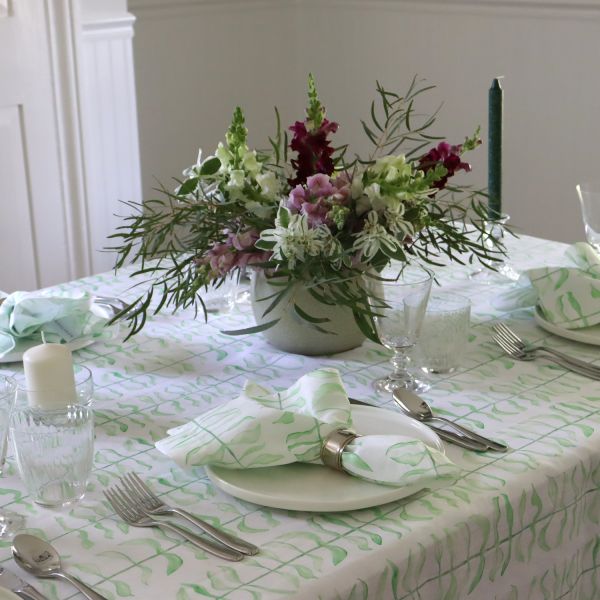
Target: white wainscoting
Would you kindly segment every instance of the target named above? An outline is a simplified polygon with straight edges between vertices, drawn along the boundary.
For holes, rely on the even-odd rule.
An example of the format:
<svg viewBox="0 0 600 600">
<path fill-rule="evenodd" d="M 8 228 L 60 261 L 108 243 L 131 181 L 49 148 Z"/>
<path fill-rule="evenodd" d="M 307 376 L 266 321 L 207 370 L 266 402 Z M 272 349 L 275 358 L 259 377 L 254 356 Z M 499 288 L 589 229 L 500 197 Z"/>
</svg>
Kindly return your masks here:
<svg viewBox="0 0 600 600">
<path fill-rule="evenodd" d="M 401 91 L 416 73 L 439 87 L 420 105 L 427 111 L 444 101 L 437 128 L 453 141 L 460 141 L 480 123 L 486 141 L 487 91 L 494 75 L 504 75 L 505 101 L 504 175 L 505 208 L 521 231 L 564 241 L 582 239 L 583 231 L 574 189 L 577 181 L 594 177 L 597 170 L 597 99 L 600 95 L 600 2 L 593 0 L 174 0 L 166 4 L 157 0 L 130 0 L 129 8 L 138 18 L 134 40 L 145 198 L 151 195 L 155 177 L 165 182 L 194 160 L 199 145 L 209 152 L 223 136 L 233 108 L 238 103 L 245 108 L 252 143 L 264 144 L 273 130 L 272 105 L 280 106 L 285 123 L 303 115 L 306 73 L 313 70 L 330 116 L 342 124 L 336 141 L 349 142 L 361 152 L 368 148 L 357 119 L 367 118 L 376 80 Z M 472 155 L 474 171 L 469 180 L 480 187 L 487 183 L 485 146 Z"/>
<path fill-rule="evenodd" d="M 0 183 L 0 290 L 36 289 L 108 269 L 113 266 L 114 257 L 100 252 L 119 221 L 111 216 L 119 210 L 119 200 L 140 200 L 139 155 L 131 42 L 134 18 L 126 10 L 125 0 L 0 0 Z"/>
<path fill-rule="evenodd" d="M 134 16 L 118 11 L 112 14 L 103 13 L 84 16 L 81 43 L 81 64 L 82 124 L 84 135 L 89 230 L 93 272 L 109 270 L 114 266 L 115 256 L 105 250 L 112 242 L 106 237 L 114 232 L 121 221 L 117 215 L 127 214 L 131 210 L 123 207 L 122 202 L 141 201 L 140 166 L 132 46 Z"/>
</svg>

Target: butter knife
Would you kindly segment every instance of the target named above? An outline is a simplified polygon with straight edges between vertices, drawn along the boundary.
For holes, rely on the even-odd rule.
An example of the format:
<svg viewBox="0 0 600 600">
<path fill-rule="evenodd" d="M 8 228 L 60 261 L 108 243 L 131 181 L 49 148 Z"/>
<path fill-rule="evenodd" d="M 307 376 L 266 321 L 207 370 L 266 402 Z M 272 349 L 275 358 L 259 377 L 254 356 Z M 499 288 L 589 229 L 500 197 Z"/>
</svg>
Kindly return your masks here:
<svg viewBox="0 0 600 600">
<path fill-rule="evenodd" d="M 4 586 L 25 600 L 48 600 L 47 597 L 40 593 L 38 590 L 15 574 L 11 571 L 1 566 L 0 567 L 0 585 Z"/>
</svg>

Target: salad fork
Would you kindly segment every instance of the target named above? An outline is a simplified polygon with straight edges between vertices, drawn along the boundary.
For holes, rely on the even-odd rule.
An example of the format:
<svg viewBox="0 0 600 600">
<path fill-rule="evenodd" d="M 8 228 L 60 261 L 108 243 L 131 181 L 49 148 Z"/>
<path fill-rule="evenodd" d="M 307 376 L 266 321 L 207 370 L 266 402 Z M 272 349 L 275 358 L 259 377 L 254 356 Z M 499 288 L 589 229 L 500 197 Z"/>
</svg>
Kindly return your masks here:
<svg viewBox="0 0 600 600">
<path fill-rule="evenodd" d="M 516 360 L 526 361 L 530 361 L 540 357 L 533 351 L 524 351 L 514 344 L 498 334 L 493 334 L 492 338 L 505 352 L 508 355 Z M 600 374 L 588 368 L 575 365 L 550 354 L 542 356 L 547 360 L 554 363 L 563 368 L 595 380 L 600 380 Z"/>
<path fill-rule="evenodd" d="M 205 521 L 182 509 L 168 505 L 155 495 L 152 491 L 135 472 L 124 474 L 120 479 L 123 488 L 130 498 L 134 500 L 141 511 L 149 516 L 160 515 L 178 515 L 199 528 L 207 534 L 223 544 L 240 552 L 247 555 L 255 555 L 260 551 L 257 546 L 214 527 Z"/>
<path fill-rule="evenodd" d="M 494 331 L 501 337 L 523 352 L 542 352 L 551 354 L 569 363 L 579 367 L 584 368 L 596 373 L 600 376 L 600 366 L 572 357 L 545 345 L 533 345 L 528 343 L 521 338 L 504 323 L 498 323 L 493 326 Z"/>
<path fill-rule="evenodd" d="M 104 495 L 118 516 L 119 516 L 127 523 L 135 527 L 158 527 L 178 534 L 191 543 L 201 549 L 220 558 L 232 561 L 239 561 L 243 559 L 244 555 L 231 548 L 221 546 L 211 543 L 204 539 L 176 525 L 163 521 L 154 520 L 144 514 L 127 496 L 117 485 L 104 491 Z"/>
</svg>

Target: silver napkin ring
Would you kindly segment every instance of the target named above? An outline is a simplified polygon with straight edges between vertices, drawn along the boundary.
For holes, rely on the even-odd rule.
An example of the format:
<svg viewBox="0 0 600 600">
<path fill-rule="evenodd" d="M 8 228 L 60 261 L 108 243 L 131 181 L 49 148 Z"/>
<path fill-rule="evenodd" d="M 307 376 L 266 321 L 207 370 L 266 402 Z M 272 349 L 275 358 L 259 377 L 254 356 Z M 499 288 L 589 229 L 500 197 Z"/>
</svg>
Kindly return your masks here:
<svg viewBox="0 0 600 600">
<path fill-rule="evenodd" d="M 320 457 L 324 465 L 339 471 L 344 471 L 342 464 L 342 453 L 346 446 L 360 435 L 345 429 L 338 429 L 330 433 L 325 439 L 321 448 Z"/>
</svg>

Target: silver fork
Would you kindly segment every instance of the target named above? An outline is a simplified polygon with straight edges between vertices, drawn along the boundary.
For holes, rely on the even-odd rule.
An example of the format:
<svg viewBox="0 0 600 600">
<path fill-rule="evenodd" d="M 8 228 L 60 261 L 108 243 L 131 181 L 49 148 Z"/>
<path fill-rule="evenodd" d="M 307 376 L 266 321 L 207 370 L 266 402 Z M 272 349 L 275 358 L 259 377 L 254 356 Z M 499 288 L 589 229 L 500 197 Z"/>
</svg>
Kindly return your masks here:
<svg viewBox="0 0 600 600">
<path fill-rule="evenodd" d="M 257 546 L 235 536 L 216 528 L 205 521 L 182 509 L 168 505 L 158 497 L 151 490 L 135 472 L 125 474 L 120 480 L 123 487 L 128 494 L 137 501 L 139 508 L 148 515 L 177 515 L 183 518 L 223 544 L 247 555 L 255 555 L 260 551 Z"/>
<path fill-rule="evenodd" d="M 223 547 L 212 543 L 176 525 L 162 521 L 155 520 L 143 514 L 123 491 L 117 485 L 104 491 L 104 495 L 118 516 L 120 516 L 127 523 L 135 527 L 158 527 L 178 534 L 191 543 L 201 549 L 220 558 L 232 561 L 239 561 L 243 559 L 244 555 L 231 548 Z"/>
<path fill-rule="evenodd" d="M 600 377 L 600 366 L 572 357 L 545 345 L 531 345 L 522 339 L 504 323 L 498 323 L 493 326 L 494 331 L 500 336 L 510 342 L 516 347 L 525 352 L 541 352 L 551 354 L 567 362 L 576 366 L 588 369 L 592 372 L 596 372 Z"/>
<path fill-rule="evenodd" d="M 523 351 L 504 337 L 502 337 L 498 334 L 493 334 L 492 338 L 508 355 L 517 360 L 530 361 L 538 357 L 535 352 Z M 547 360 L 556 364 L 563 368 L 595 380 L 600 380 L 600 375 L 586 368 L 576 366 L 552 355 L 549 354 L 542 357 Z"/>
</svg>

